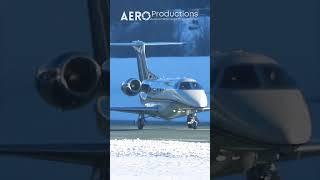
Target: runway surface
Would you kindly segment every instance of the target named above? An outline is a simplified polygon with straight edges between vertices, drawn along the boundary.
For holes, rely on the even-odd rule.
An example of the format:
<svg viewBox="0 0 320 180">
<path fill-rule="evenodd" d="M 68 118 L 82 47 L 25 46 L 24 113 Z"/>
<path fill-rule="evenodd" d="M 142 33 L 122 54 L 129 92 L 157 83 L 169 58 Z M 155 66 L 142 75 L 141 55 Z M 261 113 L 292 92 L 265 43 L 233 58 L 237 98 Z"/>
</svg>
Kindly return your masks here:
<svg viewBox="0 0 320 180">
<path fill-rule="evenodd" d="M 148 121 L 143 130 L 138 130 L 136 126 L 133 121 L 111 121 L 110 126 L 110 136 L 111 140 L 114 139 L 133 139 L 156 140 L 173 140 L 177 141 L 198 142 L 210 142 L 210 126 L 208 122 L 201 122 L 196 130 L 187 128 L 185 122 L 156 121 Z"/>
<path fill-rule="evenodd" d="M 128 179 L 145 180 L 151 179 L 160 180 L 191 180 L 195 179 L 202 180 L 206 180 L 210 179 L 210 134 L 209 123 L 203 123 L 195 130 L 187 128 L 185 123 L 181 122 L 153 121 L 149 121 L 146 125 L 143 130 L 138 130 L 132 121 L 112 121 L 110 124 L 111 131 L 110 132 L 110 175 L 112 180 Z"/>
</svg>

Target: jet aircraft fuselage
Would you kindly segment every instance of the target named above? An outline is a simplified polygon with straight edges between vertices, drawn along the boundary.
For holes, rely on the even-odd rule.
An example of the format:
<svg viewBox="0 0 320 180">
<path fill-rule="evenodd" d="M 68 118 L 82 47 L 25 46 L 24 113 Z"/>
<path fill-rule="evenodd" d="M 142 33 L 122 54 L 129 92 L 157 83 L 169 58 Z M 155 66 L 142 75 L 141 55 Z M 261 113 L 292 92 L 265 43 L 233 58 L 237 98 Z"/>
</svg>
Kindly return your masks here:
<svg viewBox="0 0 320 180">
<path fill-rule="evenodd" d="M 147 107 L 158 107 L 159 109 L 158 113 L 155 115 L 167 120 L 175 118 L 189 115 L 195 113 L 197 109 L 199 109 L 207 107 L 207 97 L 204 90 L 201 86 L 196 80 L 188 78 L 179 78 L 175 79 L 164 79 L 150 80 L 146 80 L 142 82 L 143 92 L 139 93 L 140 98 L 142 103 Z"/>
<path fill-rule="evenodd" d="M 288 73 L 273 59 L 265 56 L 239 51 L 241 52 L 233 52 L 233 54 L 217 56 L 215 60 L 214 95 L 214 104 L 213 119 L 216 126 L 233 134 L 259 142 L 271 144 L 303 144 L 310 140 L 311 132 L 311 124 L 308 106 L 302 92 Z"/>
<path fill-rule="evenodd" d="M 267 179 L 276 180 L 280 179 L 276 165 L 278 161 L 294 160 L 320 154 L 320 145 L 311 141 L 311 120 L 308 105 L 302 91 L 293 79 L 274 59 L 260 54 L 250 53 L 242 51 L 233 51 L 226 53 L 216 53 L 214 57 L 213 81 L 214 95 L 213 101 L 212 120 L 214 125 L 212 131 L 214 161 L 213 164 L 213 175 L 216 177 L 226 176 L 234 174 L 246 173 L 246 180 L 265 180 Z"/>
</svg>

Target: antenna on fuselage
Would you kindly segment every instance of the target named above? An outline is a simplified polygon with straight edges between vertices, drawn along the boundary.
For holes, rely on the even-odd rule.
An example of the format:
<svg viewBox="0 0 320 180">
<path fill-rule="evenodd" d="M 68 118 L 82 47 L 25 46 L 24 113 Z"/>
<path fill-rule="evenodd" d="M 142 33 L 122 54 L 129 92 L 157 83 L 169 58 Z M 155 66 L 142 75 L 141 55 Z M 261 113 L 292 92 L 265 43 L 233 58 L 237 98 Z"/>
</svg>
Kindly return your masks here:
<svg viewBox="0 0 320 180">
<path fill-rule="evenodd" d="M 132 46 L 136 52 L 137 54 L 137 60 L 139 76 L 140 81 L 147 80 L 151 80 L 158 79 L 158 77 L 148 69 L 146 62 L 146 53 L 145 46 L 150 46 L 175 45 L 182 45 L 186 43 L 178 42 L 145 42 L 141 41 L 137 40 L 139 41 L 135 41 L 128 43 L 110 43 L 111 46 Z"/>
</svg>

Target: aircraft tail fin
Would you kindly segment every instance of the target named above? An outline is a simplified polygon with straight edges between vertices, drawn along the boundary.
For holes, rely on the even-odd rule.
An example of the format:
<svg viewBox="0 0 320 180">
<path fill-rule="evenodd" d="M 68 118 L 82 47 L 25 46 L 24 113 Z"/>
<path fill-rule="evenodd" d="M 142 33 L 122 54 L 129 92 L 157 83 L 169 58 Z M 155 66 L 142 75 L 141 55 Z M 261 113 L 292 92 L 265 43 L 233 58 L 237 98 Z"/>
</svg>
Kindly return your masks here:
<svg viewBox="0 0 320 180">
<path fill-rule="evenodd" d="M 131 41 L 133 42 L 125 43 L 110 43 L 111 46 L 132 46 L 136 52 L 137 54 L 137 60 L 139 76 L 140 81 L 146 80 L 149 79 L 158 79 L 158 77 L 149 70 L 146 63 L 146 52 L 145 47 L 148 46 L 159 46 L 178 45 L 182 45 L 185 43 L 181 42 L 151 42 L 135 41 Z"/>
</svg>

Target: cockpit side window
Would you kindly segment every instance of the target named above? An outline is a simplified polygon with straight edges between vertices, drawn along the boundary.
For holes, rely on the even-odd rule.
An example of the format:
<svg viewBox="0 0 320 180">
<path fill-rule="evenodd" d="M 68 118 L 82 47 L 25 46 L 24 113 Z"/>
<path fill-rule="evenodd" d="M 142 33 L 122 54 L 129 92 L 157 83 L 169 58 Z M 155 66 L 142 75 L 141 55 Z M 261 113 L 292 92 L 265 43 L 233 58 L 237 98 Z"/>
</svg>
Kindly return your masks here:
<svg viewBox="0 0 320 180">
<path fill-rule="evenodd" d="M 259 79 L 255 70 L 255 66 L 254 65 L 246 64 L 242 64 L 238 65 L 234 65 L 227 68 L 224 71 L 222 79 L 220 83 L 220 88 L 240 89 L 252 89 L 259 88 L 260 84 Z"/>
<path fill-rule="evenodd" d="M 202 89 L 202 88 L 199 83 L 195 82 L 181 82 L 179 86 L 179 89 L 184 90 L 197 90 Z"/>
<path fill-rule="evenodd" d="M 202 85 L 201 87 L 200 84 L 196 82 L 192 82 L 190 83 L 193 90 L 194 89 L 202 89 Z"/>
<path fill-rule="evenodd" d="M 275 89 L 281 89 L 296 88 L 296 84 L 294 80 L 282 69 L 279 66 L 275 65 L 264 65 L 259 68 L 261 71 L 263 79 L 263 86 L 264 88 Z"/>
</svg>

